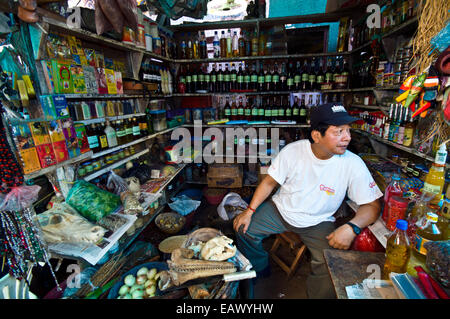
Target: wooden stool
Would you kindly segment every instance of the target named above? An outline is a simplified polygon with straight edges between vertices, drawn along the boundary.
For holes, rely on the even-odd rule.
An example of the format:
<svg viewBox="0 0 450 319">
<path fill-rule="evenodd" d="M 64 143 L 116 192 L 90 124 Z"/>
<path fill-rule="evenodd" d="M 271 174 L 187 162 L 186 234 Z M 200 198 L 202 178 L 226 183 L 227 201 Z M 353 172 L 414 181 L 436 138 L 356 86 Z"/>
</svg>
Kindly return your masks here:
<svg viewBox="0 0 450 319">
<path fill-rule="evenodd" d="M 273 259 L 287 274 L 288 278 L 295 272 L 300 260 L 303 255 L 305 251 L 306 247 L 301 240 L 298 234 L 289 231 L 277 235 L 275 240 L 269 252 L 270 255 Z M 280 245 L 288 245 L 291 251 L 294 252 L 294 259 L 290 265 L 284 262 L 276 253 Z"/>
</svg>

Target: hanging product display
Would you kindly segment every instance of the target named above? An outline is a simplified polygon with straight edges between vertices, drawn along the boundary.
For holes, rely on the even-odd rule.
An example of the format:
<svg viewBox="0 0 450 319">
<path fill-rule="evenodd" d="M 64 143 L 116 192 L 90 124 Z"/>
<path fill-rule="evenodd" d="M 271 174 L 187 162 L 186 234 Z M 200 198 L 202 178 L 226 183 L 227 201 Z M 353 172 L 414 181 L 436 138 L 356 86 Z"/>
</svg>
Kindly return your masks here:
<svg viewBox="0 0 450 319">
<path fill-rule="evenodd" d="M 1 250 L 3 261 L 7 261 L 10 270 L 16 279 L 24 279 L 26 280 L 30 265 L 37 265 L 38 262 L 44 262 L 49 266 L 53 277 L 59 289 L 57 280 L 49 260 L 50 257 L 40 232 L 36 224 L 36 213 L 31 205 L 37 200 L 40 186 L 21 186 L 13 189 L 6 196 L 0 204 L 1 228 Z"/>
</svg>

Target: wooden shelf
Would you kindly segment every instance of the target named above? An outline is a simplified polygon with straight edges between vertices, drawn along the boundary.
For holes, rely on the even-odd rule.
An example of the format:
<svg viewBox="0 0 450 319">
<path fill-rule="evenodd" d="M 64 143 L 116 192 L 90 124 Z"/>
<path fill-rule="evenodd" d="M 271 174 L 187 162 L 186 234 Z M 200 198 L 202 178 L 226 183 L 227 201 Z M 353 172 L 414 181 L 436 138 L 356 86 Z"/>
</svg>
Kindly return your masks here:
<svg viewBox="0 0 450 319">
<path fill-rule="evenodd" d="M 175 59 L 174 62 L 179 63 L 215 63 L 231 62 L 254 61 L 259 60 L 282 59 L 289 59 L 287 60 L 297 59 L 317 57 L 338 56 L 349 55 L 352 53 L 347 51 L 345 52 L 336 52 L 320 53 L 298 54 L 285 54 L 281 55 L 259 56 L 232 57 L 224 58 L 219 58 L 197 59 Z"/>
<path fill-rule="evenodd" d="M 352 129 L 352 131 L 373 139 L 377 141 L 393 147 L 419 157 L 428 161 L 433 162 L 434 162 L 434 158 L 428 155 L 422 153 L 412 148 L 404 146 L 382 138 L 367 132 L 357 129 Z M 446 168 L 449 168 L 450 166 L 449 164 L 446 164 Z"/>
<path fill-rule="evenodd" d="M 123 159 L 117 162 L 99 170 L 82 178 L 86 181 L 90 181 L 104 174 L 109 172 L 114 169 L 123 165 L 130 161 L 135 159 L 149 152 L 149 148 L 133 155 Z"/>
<path fill-rule="evenodd" d="M 30 180 L 46 174 L 51 173 L 57 169 L 69 165 L 88 159 L 92 157 L 93 153 L 94 152 L 90 151 L 86 153 L 74 158 L 68 160 L 49 167 L 40 170 L 29 174 L 24 175 L 25 180 Z"/>
</svg>

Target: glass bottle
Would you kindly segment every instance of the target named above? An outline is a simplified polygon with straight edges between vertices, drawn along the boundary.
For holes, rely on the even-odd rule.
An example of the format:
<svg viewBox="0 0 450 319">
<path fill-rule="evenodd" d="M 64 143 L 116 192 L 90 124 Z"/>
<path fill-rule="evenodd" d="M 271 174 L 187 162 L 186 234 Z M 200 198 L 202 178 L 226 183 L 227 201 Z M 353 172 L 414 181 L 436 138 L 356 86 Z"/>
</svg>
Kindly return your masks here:
<svg viewBox="0 0 450 319">
<path fill-rule="evenodd" d="M 137 117 L 133 117 L 131 122 L 132 124 L 132 130 L 133 140 L 136 140 L 140 138 L 141 137 L 140 126 L 139 128 L 139 123 L 136 118 Z"/>
<path fill-rule="evenodd" d="M 148 130 L 149 135 L 154 133 L 150 111 L 151 110 L 147 107 L 145 111 L 146 115 L 147 130 Z"/>
<path fill-rule="evenodd" d="M 239 55 L 239 39 L 236 31 L 234 31 L 232 39 L 232 56 L 234 57 L 238 57 Z"/>
<path fill-rule="evenodd" d="M 275 91 L 280 91 L 280 74 L 278 68 L 278 64 L 276 61 L 273 68 L 272 81 L 272 90 Z"/>
<path fill-rule="evenodd" d="M 232 38 L 231 31 L 229 28 L 226 36 L 227 52 L 226 57 L 232 57 Z"/>
<path fill-rule="evenodd" d="M 91 124 L 91 125 L 87 127 L 87 136 L 90 149 L 95 153 L 99 152 L 101 149 L 101 148 L 97 133 L 97 128 L 96 130 L 95 124 Z"/>
<path fill-rule="evenodd" d="M 259 56 L 263 56 L 265 55 L 266 43 L 266 36 L 264 31 L 260 31 L 259 39 L 258 44 L 259 44 L 258 49 L 258 54 Z"/>
<path fill-rule="evenodd" d="M 257 121 L 259 116 L 259 110 L 256 99 L 252 99 L 252 104 L 251 102 L 252 107 L 251 112 L 251 121 Z"/>
<path fill-rule="evenodd" d="M 435 196 L 431 199 L 430 204 L 436 205 L 440 202 L 445 182 L 445 166 L 447 155 L 446 144 L 441 144 L 436 154 L 435 160 L 433 164 L 425 178 L 424 186 L 422 191 L 433 194 Z"/>
<path fill-rule="evenodd" d="M 263 63 L 260 63 L 260 70 L 258 74 L 258 84 L 257 91 L 262 92 L 265 90 L 264 84 L 265 82 L 265 76 L 263 68 Z"/>
<path fill-rule="evenodd" d="M 291 104 L 290 106 L 289 100 L 289 96 L 286 96 L 285 103 L 285 118 L 287 121 L 291 121 L 294 120 L 293 118 Z"/>
<path fill-rule="evenodd" d="M 258 121 L 264 121 L 265 119 L 265 106 L 263 104 L 263 99 L 261 98 L 258 103 Z"/>
<path fill-rule="evenodd" d="M 244 120 L 251 121 L 252 113 L 252 109 L 251 104 L 252 104 L 250 99 L 248 99 L 247 98 L 246 103 L 244 110 Z"/>
<path fill-rule="evenodd" d="M 108 145 L 110 148 L 114 147 L 118 145 L 117 136 L 116 138 L 116 133 L 109 120 L 106 120 L 106 126 L 104 130 L 104 131 L 106 135 Z"/>
<path fill-rule="evenodd" d="M 301 101 L 301 103 L 299 109 L 299 120 L 298 124 L 306 124 L 306 115 L 307 111 L 305 103 L 305 95 L 303 95 Z"/>
<path fill-rule="evenodd" d="M 302 77 L 301 62 L 299 61 L 297 61 L 295 70 L 294 79 L 294 87 L 295 91 L 300 91 L 302 88 Z"/>
<path fill-rule="evenodd" d="M 240 57 L 244 57 L 246 56 L 245 47 L 245 40 L 243 35 L 242 32 L 238 40 L 238 56 Z"/>
<path fill-rule="evenodd" d="M 220 40 L 218 35 L 218 31 L 215 31 L 214 33 L 213 44 L 214 54 L 214 58 L 218 58 L 221 57 L 221 47 Z"/>
<path fill-rule="evenodd" d="M 252 54 L 252 56 L 258 56 L 259 44 L 259 40 L 258 38 L 256 28 L 253 35 L 253 36 L 251 40 Z"/>
<path fill-rule="evenodd" d="M 239 67 L 237 74 L 237 83 L 236 90 L 242 91 L 243 89 L 244 91 L 244 74 L 242 70 L 242 62 L 241 64 L 240 62 Z"/>
<path fill-rule="evenodd" d="M 292 62 L 289 62 L 287 73 L 287 85 L 286 90 L 289 91 L 290 91 L 294 90 L 295 86 L 293 85 L 295 84 L 294 81 L 295 74 L 294 73 L 293 66 Z"/>
<path fill-rule="evenodd" d="M 185 67 L 187 68 L 186 73 L 185 79 L 186 83 L 186 91 L 187 93 L 191 93 L 193 92 L 192 87 L 192 75 L 190 70 L 190 66 L 188 65 Z"/>
<path fill-rule="evenodd" d="M 279 90 L 282 91 L 286 91 L 287 89 L 287 76 L 288 78 L 286 71 L 286 66 L 285 62 L 282 62 L 281 72 L 279 76 Z"/>
<path fill-rule="evenodd" d="M 237 120 L 243 120 L 245 119 L 244 112 L 244 108 L 242 96 L 240 96 L 239 99 L 239 104 L 237 110 Z"/>
<path fill-rule="evenodd" d="M 106 134 L 105 131 L 105 123 L 103 122 L 104 123 L 99 123 L 97 127 L 97 133 L 101 150 L 105 150 L 109 147 Z"/>
<path fill-rule="evenodd" d="M 310 89 L 309 85 L 309 81 L 308 64 L 307 60 L 305 58 L 304 63 L 302 69 L 302 73 L 301 82 L 302 80 L 301 90 L 303 90 L 305 91 Z"/>
<path fill-rule="evenodd" d="M 243 89 L 247 91 L 251 90 L 251 75 L 250 73 L 248 64 L 246 64 L 244 70 L 244 75 L 243 73 L 244 79 L 244 84 Z"/>
<path fill-rule="evenodd" d="M 235 99 L 236 98 L 232 97 L 231 110 L 231 121 L 235 121 L 238 120 L 238 110 Z"/>
<path fill-rule="evenodd" d="M 205 59 L 208 58 L 207 53 L 207 45 L 206 40 L 205 33 L 203 30 L 200 35 L 199 48 L 200 46 L 200 57 L 201 59 Z"/>
<path fill-rule="evenodd" d="M 223 93 L 224 79 L 224 73 L 223 73 L 221 64 L 219 64 L 219 67 L 217 75 L 217 88 L 216 92 L 221 93 Z"/>
<path fill-rule="evenodd" d="M 272 108 L 270 104 L 270 101 L 269 96 L 266 100 L 266 102 L 264 108 L 264 121 L 266 121 L 270 122 L 272 117 Z"/>
<path fill-rule="evenodd" d="M 267 91 L 273 91 L 272 86 L 273 85 L 272 81 L 273 67 L 271 71 L 269 68 L 269 65 L 267 65 L 265 72 L 264 84 L 265 88 L 264 90 Z"/>
<path fill-rule="evenodd" d="M 408 224 L 405 220 L 399 219 L 396 223 L 396 228 L 393 234 L 388 238 L 386 246 L 386 258 L 385 263 L 383 269 L 383 279 L 388 280 L 390 272 L 399 273 L 407 273 L 407 267 L 411 254 L 411 250 L 409 241 L 406 232 Z"/>
<path fill-rule="evenodd" d="M 322 86 L 325 82 L 325 74 L 323 70 L 323 59 L 320 59 L 320 62 L 318 70 L 316 74 L 316 89 L 320 90 Z"/>
<path fill-rule="evenodd" d="M 252 66 L 251 81 L 251 85 L 250 89 L 254 91 L 257 91 L 258 89 L 258 74 L 256 68 L 256 64 L 253 64 Z"/>
<path fill-rule="evenodd" d="M 278 105 L 276 99 L 276 98 L 274 95 L 273 99 L 271 119 L 273 121 L 278 121 L 279 119 L 278 109 Z"/>
<path fill-rule="evenodd" d="M 237 88 L 237 66 L 236 69 L 234 63 L 231 63 L 230 80 L 230 91 L 235 91 Z"/>
<path fill-rule="evenodd" d="M 229 98 L 227 95 L 226 100 L 226 102 L 224 107 L 224 111 L 225 119 L 232 120 L 231 113 L 231 107 L 229 102 Z"/>
<path fill-rule="evenodd" d="M 220 45 L 220 57 L 224 58 L 227 57 L 227 40 L 225 35 L 225 31 L 223 31 L 221 32 Z"/>
<path fill-rule="evenodd" d="M 228 63 L 226 63 L 225 66 L 225 68 L 223 80 L 223 91 L 221 92 L 226 92 L 226 93 L 230 92 L 231 82 L 231 76 L 230 72 L 228 68 Z"/>
<path fill-rule="evenodd" d="M 298 122 L 296 123 L 300 123 L 300 108 L 298 102 L 298 98 L 296 95 L 294 98 L 294 102 L 292 108 L 292 120 Z"/>
<path fill-rule="evenodd" d="M 309 83 L 309 90 L 315 90 L 316 88 L 316 80 L 315 63 L 315 58 L 313 58 L 309 67 L 309 78 L 308 76 Z"/>
<path fill-rule="evenodd" d="M 403 145 L 407 147 L 410 147 L 412 143 L 413 138 L 415 129 L 415 124 L 412 119 L 412 112 L 408 107 L 407 111 L 406 116 L 407 117 L 404 134 Z"/>
<path fill-rule="evenodd" d="M 209 91 L 212 93 L 218 92 L 217 79 L 216 65 L 214 63 L 212 66 L 212 69 L 210 73 L 210 87 Z"/>
</svg>

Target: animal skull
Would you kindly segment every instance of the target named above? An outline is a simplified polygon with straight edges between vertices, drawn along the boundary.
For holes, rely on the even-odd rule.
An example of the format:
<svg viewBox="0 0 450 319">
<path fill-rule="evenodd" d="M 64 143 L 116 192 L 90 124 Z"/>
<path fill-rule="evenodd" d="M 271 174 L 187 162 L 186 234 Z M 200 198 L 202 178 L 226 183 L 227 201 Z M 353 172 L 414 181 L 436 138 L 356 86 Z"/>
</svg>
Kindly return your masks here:
<svg viewBox="0 0 450 319">
<path fill-rule="evenodd" d="M 223 261 L 228 259 L 234 256 L 236 252 L 236 246 L 232 245 L 233 240 L 225 236 L 218 236 L 213 238 L 206 242 L 202 249 L 200 254 L 202 259 L 206 260 L 217 261 Z"/>
<path fill-rule="evenodd" d="M 74 242 L 94 243 L 100 240 L 107 231 L 102 227 L 92 224 L 65 205 L 61 204 L 55 204 L 53 208 L 39 215 L 38 216 L 39 223 L 43 233 L 45 241 L 49 243 Z"/>
</svg>

